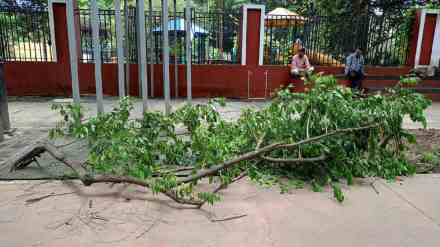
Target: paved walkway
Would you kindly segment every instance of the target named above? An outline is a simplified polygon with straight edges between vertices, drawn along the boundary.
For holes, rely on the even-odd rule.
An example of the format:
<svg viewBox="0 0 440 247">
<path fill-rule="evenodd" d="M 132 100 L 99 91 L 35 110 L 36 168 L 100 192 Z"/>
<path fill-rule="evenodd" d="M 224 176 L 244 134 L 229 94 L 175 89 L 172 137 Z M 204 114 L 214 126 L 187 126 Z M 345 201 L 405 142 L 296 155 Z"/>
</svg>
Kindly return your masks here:
<svg viewBox="0 0 440 247">
<path fill-rule="evenodd" d="M 321 193 L 313 193 L 310 189 L 296 190 L 291 194 L 282 195 L 274 189 L 263 189 L 244 179 L 223 192 L 223 200 L 214 206 L 205 206 L 200 210 L 184 209 L 167 199 L 160 196 L 156 197 L 136 187 L 131 187 L 102 185 L 85 188 L 74 183 L 66 184 L 59 182 L 36 182 L 4 183 L 0 184 L 0 193 L 2 197 L 0 204 L 0 245 L 7 247 L 36 246 L 85 246 L 128 246 L 206 247 L 257 246 L 288 247 L 293 246 L 318 246 L 359 247 L 376 246 L 399 247 L 438 247 L 440 242 L 440 175 L 419 175 L 405 180 L 400 183 L 390 183 L 380 180 L 374 183 L 379 194 L 366 182 L 345 189 L 346 200 L 342 205 L 334 201 L 329 189 Z M 39 201 L 33 199 L 53 194 L 60 194 L 58 196 L 48 197 Z M 239 218 L 223 221 L 219 221 L 235 216 Z"/>
<path fill-rule="evenodd" d="M 11 118 L 11 122 L 14 127 L 21 129 L 36 129 L 34 128 L 45 129 L 52 128 L 60 118 L 58 113 L 50 109 L 55 99 L 51 98 L 31 97 L 25 97 L 23 98 L 13 99 L 9 102 L 9 106 Z M 264 106 L 267 102 L 259 101 L 255 102 L 232 100 L 228 100 L 226 108 L 218 108 L 224 117 L 233 118 L 238 117 L 242 109 L 250 107 L 255 108 Z M 434 102 L 432 106 L 426 112 L 428 120 L 428 128 L 433 128 L 440 129 L 440 102 Z M 84 107 L 87 116 L 92 116 L 96 114 L 96 104 L 94 98 L 83 98 L 82 106 Z M 155 111 L 164 111 L 164 100 L 149 100 L 150 106 L 150 110 Z M 104 100 L 105 111 L 110 111 L 117 103 L 117 98 L 109 97 Z M 136 117 L 140 117 L 142 110 L 141 102 L 138 99 L 135 103 L 135 108 L 132 114 Z M 174 110 L 184 105 L 186 101 L 182 100 L 175 100 L 171 102 Z M 421 127 L 421 125 L 414 125 L 409 119 L 405 119 L 405 127 L 412 129 Z M 206 103 L 208 99 L 196 99 L 193 103 Z"/>
</svg>

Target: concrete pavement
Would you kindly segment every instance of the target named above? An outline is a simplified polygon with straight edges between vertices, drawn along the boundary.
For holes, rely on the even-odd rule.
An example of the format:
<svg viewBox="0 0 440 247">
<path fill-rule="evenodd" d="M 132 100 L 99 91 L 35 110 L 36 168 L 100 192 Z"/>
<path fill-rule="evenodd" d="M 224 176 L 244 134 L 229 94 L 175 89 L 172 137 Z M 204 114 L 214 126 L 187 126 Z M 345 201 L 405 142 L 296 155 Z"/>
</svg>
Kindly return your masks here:
<svg viewBox="0 0 440 247">
<path fill-rule="evenodd" d="M 262 246 L 316 246 L 361 247 L 365 246 L 410 247 L 437 247 L 440 242 L 440 175 L 419 175 L 397 183 L 391 183 L 381 180 L 374 182 L 379 195 L 367 182 L 358 182 L 355 186 L 344 188 L 346 200 L 343 204 L 337 203 L 332 197 L 331 189 L 327 189 L 321 193 L 314 193 L 307 188 L 282 195 L 274 188 L 268 189 L 261 188 L 244 179 L 223 192 L 223 200 L 214 206 L 204 206 L 201 210 L 185 209 L 161 196 L 156 197 L 138 187 L 100 185 L 85 188 L 74 183 L 64 184 L 60 182 L 26 182 L 2 183 L 0 187 L 2 198 L 0 205 L 0 245 L 6 247 L 33 246 L 177 246 L 181 247 Z M 51 194 L 60 194 L 40 201 L 32 200 Z M 232 220 L 212 222 L 234 216 L 243 216 Z"/>
<path fill-rule="evenodd" d="M 12 126 L 16 128 L 27 129 L 34 128 L 44 129 L 53 128 L 57 121 L 61 120 L 58 113 L 49 109 L 54 102 L 54 98 L 40 98 L 24 97 L 17 100 L 10 100 L 9 105 Z M 249 107 L 256 108 L 264 106 L 267 102 L 261 101 L 248 101 L 228 100 L 226 107 L 218 109 L 224 117 L 231 118 L 237 118 L 242 110 Z M 428 121 L 428 128 L 440 129 L 440 102 L 435 102 L 428 109 L 426 113 Z M 96 115 L 96 103 L 93 97 L 88 98 L 83 98 L 82 106 L 84 106 L 86 117 L 88 117 Z M 150 110 L 155 111 L 164 111 L 164 101 L 159 99 L 154 99 L 149 101 Z M 117 105 L 117 98 L 113 97 L 106 97 L 104 103 L 106 111 L 110 111 L 113 107 Z M 141 117 L 142 107 L 140 100 L 135 100 L 133 115 L 135 117 Z M 405 119 L 405 128 L 414 129 L 420 128 L 422 125 L 412 123 L 410 119 Z M 185 104 L 185 100 L 180 99 L 172 101 L 173 109 L 179 108 Z M 195 99 L 193 103 L 206 103 L 208 99 Z"/>
</svg>

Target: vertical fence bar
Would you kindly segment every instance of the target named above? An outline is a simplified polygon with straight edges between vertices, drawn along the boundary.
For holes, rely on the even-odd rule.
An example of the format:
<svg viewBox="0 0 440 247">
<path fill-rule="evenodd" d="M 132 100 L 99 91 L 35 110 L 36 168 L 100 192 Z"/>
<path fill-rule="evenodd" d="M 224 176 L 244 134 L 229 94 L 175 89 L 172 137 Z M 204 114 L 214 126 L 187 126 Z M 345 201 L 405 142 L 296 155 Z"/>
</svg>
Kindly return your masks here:
<svg viewBox="0 0 440 247">
<path fill-rule="evenodd" d="M 178 77 L 178 62 L 177 58 L 178 54 L 178 50 L 177 45 L 178 47 L 177 36 L 178 35 L 177 28 L 177 19 L 178 21 L 177 12 L 177 0 L 174 0 L 173 4 L 174 10 L 174 27 L 173 36 L 174 62 L 174 69 L 175 89 L 175 97 L 177 98 L 179 97 L 178 90 L 178 84 L 179 86 Z M 180 20 L 179 22 L 179 29 L 180 27 Z"/>
<path fill-rule="evenodd" d="M 162 0 L 162 28 L 163 42 L 162 46 L 163 60 L 163 73 L 164 89 L 165 107 L 165 111 L 167 115 L 171 112 L 170 95 L 170 85 L 169 62 L 169 43 L 168 22 L 169 18 L 168 7 L 168 0 Z"/>
<path fill-rule="evenodd" d="M 120 9 L 121 7 L 120 0 L 115 0 L 115 27 L 117 51 L 118 75 L 118 82 L 119 94 L 120 98 L 125 96 L 125 92 L 124 79 L 125 78 L 124 71 L 124 60 L 123 39 L 122 27 L 121 18 L 121 13 Z"/>
<path fill-rule="evenodd" d="M 7 59 L 6 53 L 7 45 L 7 37 L 6 32 L 3 31 L 3 27 L 7 26 L 3 23 L 2 13 L 0 10 L 0 63 L 1 63 Z"/>
<path fill-rule="evenodd" d="M 10 122 L 9 115 L 7 98 L 6 83 L 4 76 L 4 65 L 2 61 L 0 61 L 0 124 L 2 128 L 1 130 L 0 128 L 0 138 L 4 137 L 3 136 L 3 131 L 11 129 L 10 128 Z"/>
<path fill-rule="evenodd" d="M 78 75 L 78 57 L 76 39 L 76 31 L 74 17 L 74 9 L 73 0 L 67 0 L 67 4 L 66 8 L 67 14 L 67 19 L 68 41 L 69 45 L 70 65 L 72 85 L 72 91 L 73 99 L 75 104 L 79 104 L 80 102 L 79 80 Z"/>
<path fill-rule="evenodd" d="M 130 40 L 129 33 L 129 17 L 128 0 L 124 0 L 124 27 L 125 43 L 124 47 L 125 61 L 125 86 L 126 96 L 130 95 L 130 61 L 129 44 Z"/>
<path fill-rule="evenodd" d="M 190 0 L 186 0 L 185 17 L 185 28 L 186 58 L 186 69 L 187 91 L 187 100 L 190 105 L 192 102 L 192 61 L 191 40 L 192 31 L 191 18 L 191 2 Z"/>
<path fill-rule="evenodd" d="M 155 44 L 155 39 L 153 31 L 153 23 L 154 19 L 153 12 L 153 7 L 152 0 L 149 0 L 149 7 L 148 5 L 149 11 L 149 37 L 148 35 L 149 40 L 148 45 L 149 43 L 149 54 L 150 60 L 149 58 L 150 66 L 150 81 L 151 87 L 150 85 L 151 93 L 151 97 L 154 97 L 154 74 L 155 54 L 155 48 L 154 50 Z"/>
<path fill-rule="evenodd" d="M 6 128 L 4 122 L 5 116 L 7 117 L 9 116 L 7 106 L 6 90 L 4 89 L 6 88 L 3 73 L 3 64 L 1 60 L 4 57 L 0 57 L 0 142 L 4 141 L 4 131 Z"/>
<path fill-rule="evenodd" d="M 139 82 L 141 86 L 141 91 L 143 102 L 143 112 L 146 112 L 148 109 L 148 85 L 146 57 L 146 38 L 145 15 L 145 7 L 144 0 L 137 0 L 137 23 L 138 31 L 137 29 L 138 49 L 138 64 L 139 68 L 138 72 L 139 76 Z"/>
<path fill-rule="evenodd" d="M 93 47 L 94 55 L 95 75 L 96 91 L 97 109 L 98 113 L 104 113 L 103 99 L 102 76 L 102 59 L 101 55 L 100 34 L 100 28 L 99 11 L 98 7 L 97 0 L 91 0 L 91 16 Z"/>
</svg>

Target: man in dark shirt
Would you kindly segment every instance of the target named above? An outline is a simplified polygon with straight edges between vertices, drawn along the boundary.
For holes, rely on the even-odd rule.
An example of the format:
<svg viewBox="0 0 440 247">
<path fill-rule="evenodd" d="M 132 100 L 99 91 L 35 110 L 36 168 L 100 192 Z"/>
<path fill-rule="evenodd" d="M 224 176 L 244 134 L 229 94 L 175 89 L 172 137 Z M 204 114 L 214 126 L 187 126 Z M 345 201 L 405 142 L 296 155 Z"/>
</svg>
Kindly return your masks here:
<svg viewBox="0 0 440 247">
<path fill-rule="evenodd" d="M 345 69 L 345 74 L 348 78 L 350 82 L 353 89 L 356 89 L 361 90 L 362 88 L 362 80 L 363 80 L 365 76 L 364 65 L 364 58 L 362 54 L 362 50 L 358 48 L 350 55 L 347 58 Z"/>
</svg>

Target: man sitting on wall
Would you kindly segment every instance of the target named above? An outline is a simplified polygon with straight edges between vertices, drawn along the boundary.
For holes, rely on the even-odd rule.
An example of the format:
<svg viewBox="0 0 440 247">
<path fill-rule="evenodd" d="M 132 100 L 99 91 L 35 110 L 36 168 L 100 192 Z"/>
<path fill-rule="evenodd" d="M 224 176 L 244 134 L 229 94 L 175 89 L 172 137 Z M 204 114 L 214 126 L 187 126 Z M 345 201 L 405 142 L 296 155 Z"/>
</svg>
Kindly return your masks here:
<svg viewBox="0 0 440 247">
<path fill-rule="evenodd" d="M 362 50 L 358 48 L 350 55 L 347 58 L 345 70 L 345 74 L 350 82 L 351 88 L 359 90 L 363 89 L 362 88 L 362 82 L 365 76 L 364 65 L 364 58 L 362 54 Z"/>
<path fill-rule="evenodd" d="M 298 52 L 294 57 L 293 55 L 292 61 L 290 67 L 290 74 L 292 78 L 299 78 L 303 76 L 309 76 L 314 70 L 314 69 L 311 65 L 308 58 L 305 54 L 305 48 L 300 48 Z"/>
</svg>

